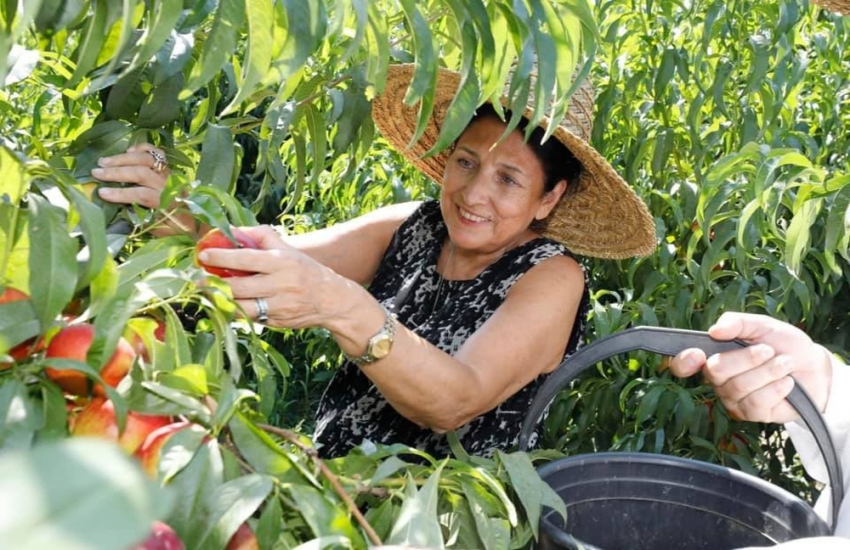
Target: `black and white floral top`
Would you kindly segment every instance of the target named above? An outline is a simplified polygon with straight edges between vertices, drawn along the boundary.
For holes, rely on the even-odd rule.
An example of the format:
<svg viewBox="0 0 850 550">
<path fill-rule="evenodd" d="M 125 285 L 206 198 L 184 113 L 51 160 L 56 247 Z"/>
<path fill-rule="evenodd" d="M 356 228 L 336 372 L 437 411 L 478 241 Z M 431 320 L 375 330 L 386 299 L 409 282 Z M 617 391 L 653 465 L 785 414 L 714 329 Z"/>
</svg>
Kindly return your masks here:
<svg viewBox="0 0 850 550">
<path fill-rule="evenodd" d="M 546 238 L 538 238 L 512 249 L 471 280 L 444 280 L 441 288 L 436 263 L 447 234 L 438 201 L 428 201 L 400 226 L 384 256 L 369 291 L 396 316 L 400 323 L 443 351 L 453 355 L 478 328 L 482 326 L 502 303 L 514 283 L 533 266 L 550 257 L 571 254 L 563 245 Z M 345 361 L 332 379 L 319 404 L 314 438 L 323 457 L 334 457 L 346 454 L 365 440 L 383 444 L 402 443 L 439 457 L 448 456 L 450 451 L 445 435 L 421 428 L 398 413 L 384 398 L 372 382 L 351 361 Z M 496 449 L 506 450 L 516 445 L 524 415 L 545 375 L 541 375 L 493 410 L 474 419 L 456 431 L 464 448 L 470 454 L 489 456 Z M 588 308 L 588 295 L 585 291 L 565 354 L 569 355 L 581 345 Z"/>
</svg>

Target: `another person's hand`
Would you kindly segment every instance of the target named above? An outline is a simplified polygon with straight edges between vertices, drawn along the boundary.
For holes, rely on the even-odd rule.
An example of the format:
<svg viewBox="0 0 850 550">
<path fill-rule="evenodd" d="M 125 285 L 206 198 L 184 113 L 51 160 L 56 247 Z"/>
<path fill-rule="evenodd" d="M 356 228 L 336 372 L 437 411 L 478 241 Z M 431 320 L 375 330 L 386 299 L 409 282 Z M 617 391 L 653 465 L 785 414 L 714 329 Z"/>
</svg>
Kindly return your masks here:
<svg viewBox="0 0 850 550">
<path fill-rule="evenodd" d="M 160 206 L 160 197 L 165 187 L 170 170 L 164 161 L 166 153 L 148 143 L 141 143 L 127 149 L 126 153 L 100 158 L 98 162 L 99 167 L 92 170 L 92 176 L 102 181 L 135 184 L 125 187 L 101 188 L 98 195 L 107 202 L 126 204 L 135 204 L 152 209 Z"/>
<path fill-rule="evenodd" d="M 239 231 L 254 240 L 259 245 L 258 249 L 244 248 L 225 249 L 221 248 L 207 248 L 198 255 L 203 264 L 229 269 L 257 272 L 255 275 L 227 278 L 235 300 L 251 318 L 257 319 L 260 313 L 257 299 L 263 299 L 267 308 L 266 325 L 283 328 L 298 328 L 325 326 L 329 318 L 334 316 L 335 307 L 339 303 L 332 298 L 340 286 L 332 283 L 345 284 L 345 280 L 306 254 L 285 243 L 276 230 L 268 225 L 252 227 L 238 227 Z"/>
<path fill-rule="evenodd" d="M 671 361 L 671 371 L 678 376 L 689 376 L 701 370 L 731 414 L 743 420 L 763 422 L 787 422 L 796 418 L 797 414 L 784 398 L 792 391 L 795 378 L 810 395 L 822 412 L 828 400 L 832 374 L 832 361 L 828 351 L 815 343 L 802 331 L 791 325 L 764 315 L 741 313 L 724 313 L 709 330 L 710 336 L 722 340 L 738 339 L 750 343 L 749 347 L 706 357 L 702 350 L 690 349 L 682 352 Z"/>
</svg>

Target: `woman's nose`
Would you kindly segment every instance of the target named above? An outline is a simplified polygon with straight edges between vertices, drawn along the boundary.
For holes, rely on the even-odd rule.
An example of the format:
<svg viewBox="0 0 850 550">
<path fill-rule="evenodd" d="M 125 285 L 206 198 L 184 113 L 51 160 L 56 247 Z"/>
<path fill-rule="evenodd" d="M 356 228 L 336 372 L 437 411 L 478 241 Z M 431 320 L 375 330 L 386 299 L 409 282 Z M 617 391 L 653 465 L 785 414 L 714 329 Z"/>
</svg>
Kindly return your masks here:
<svg viewBox="0 0 850 550">
<path fill-rule="evenodd" d="M 463 190 L 464 198 L 467 204 L 476 204 L 485 202 L 489 194 L 489 182 L 484 171 L 480 170 L 467 180 Z"/>
</svg>

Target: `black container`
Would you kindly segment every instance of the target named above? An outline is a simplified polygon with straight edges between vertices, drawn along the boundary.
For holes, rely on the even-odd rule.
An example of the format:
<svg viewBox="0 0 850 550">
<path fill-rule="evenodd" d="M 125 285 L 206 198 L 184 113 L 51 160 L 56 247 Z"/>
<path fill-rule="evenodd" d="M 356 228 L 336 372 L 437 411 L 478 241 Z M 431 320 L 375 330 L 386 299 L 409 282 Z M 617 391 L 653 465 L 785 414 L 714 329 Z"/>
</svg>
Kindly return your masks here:
<svg viewBox="0 0 850 550">
<path fill-rule="evenodd" d="M 541 517 L 539 549 L 639 550 L 724 550 L 749 546 L 765 546 L 805 537 L 830 535 L 832 529 L 804 501 L 782 489 L 743 472 L 693 460 L 654 454 L 625 452 L 580 455 L 554 461 L 540 468 L 537 473 L 564 499 L 567 509 L 567 523 L 554 510 L 546 509 Z M 602 339 L 581 349 L 563 362 L 540 389 L 526 417 L 520 439 L 520 449 L 526 449 L 529 435 L 553 397 L 582 371 L 611 356 L 637 349 L 671 355 L 692 347 L 701 348 L 710 354 L 740 347 L 743 343 L 714 341 L 706 333 L 653 327 L 637 327 Z M 798 385 L 787 398 L 812 431 L 825 458 L 833 493 L 833 524 L 843 495 L 843 483 L 840 465 L 827 429 L 815 405 Z"/>
</svg>

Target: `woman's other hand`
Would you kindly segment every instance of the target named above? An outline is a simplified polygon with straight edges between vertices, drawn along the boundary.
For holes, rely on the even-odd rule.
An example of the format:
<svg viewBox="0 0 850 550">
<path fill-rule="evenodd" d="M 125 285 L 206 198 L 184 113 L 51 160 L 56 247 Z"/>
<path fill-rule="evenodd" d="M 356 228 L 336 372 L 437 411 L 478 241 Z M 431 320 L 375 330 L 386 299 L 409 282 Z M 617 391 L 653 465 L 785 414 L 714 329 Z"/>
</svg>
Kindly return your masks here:
<svg viewBox="0 0 850 550">
<path fill-rule="evenodd" d="M 157 163 L 158 158 L 165 158 L 164 152 L 148 143 L 141 143 L 130 147 L 122 154 L 99 158 L 98 163 L 99 167 L 92 170 L 92 176 L 102 181 L 135 184 L 120 188 L 101 188 L 98 192 L 100 197 L 107 202 L 126 204 L 135 204 L 151 209 L 159 207 L 161 195 L 165 187 L 170 170 L 166 164 Z"/>
<path fill-rule="evenodd" d="M 283 328 L 300 328 L 318 326 L 326 326 L 337 313 L 335 306 L 344 300 L 334 300 L 333 296 L 345 286 L 356 284 L 339 276 L 303 252 L 287 244 L 276 230 L 268 225 L 252 227 L 240 227 L 236 229 L 257 243 L 258 248 L 208 248 L 199 253 L 198 258 L 204 264 L 224 269 L 250 271 L 256 274 L 248 276 L 227 278 L 235 300 L 252 319 L 257 319 L 259 312 L 257 298 L 263 298 L 268 306 L 266 325 Z"/>
<path fill-rule="evenodd" d="M 768 316 L 743 313 L 724 313 L 708 331 L 711 336 L 720 340 L 740 339 L 752 345 L 747 347 L 706 357 L 700 349 L 684 350 L 672 360 L 671 369 L 676 376 L 689 376 L 701 370 L 732 415 L 744 420 L 763 422 L 787 422 L 796 418 L 797 414 L 785 399 L 792 389 L 795 378 L 810 395 L 820 410 L 824 410 L 828 399 L 832 373 L 831 354 L 823 347 L 814 343 L 804 332 L 791 325 Z"/>
</svg>

